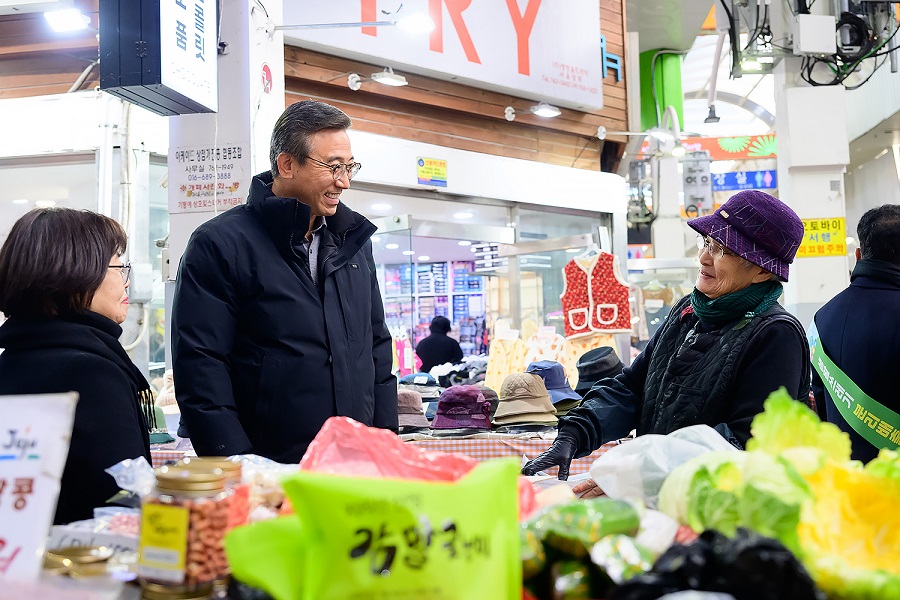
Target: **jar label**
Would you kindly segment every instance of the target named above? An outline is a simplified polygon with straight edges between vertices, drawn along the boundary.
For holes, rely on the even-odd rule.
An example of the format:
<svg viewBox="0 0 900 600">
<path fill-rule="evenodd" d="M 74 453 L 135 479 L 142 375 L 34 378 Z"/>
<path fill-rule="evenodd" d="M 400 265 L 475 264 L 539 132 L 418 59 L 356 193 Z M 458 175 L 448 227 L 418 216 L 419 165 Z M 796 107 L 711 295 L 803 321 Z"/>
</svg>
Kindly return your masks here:
<svg viewBox="0 0 900 600">
<path fill-rule="evenodd" d="M 188 509 L 181 507 L 156 504 L 145 504 L 142 508 L 141 529 L 139 551 L 139 573 L 141 577 L 173 583 L 182 583 L 185 576 L 185 562 L 189 517 Z"/>
</svg>

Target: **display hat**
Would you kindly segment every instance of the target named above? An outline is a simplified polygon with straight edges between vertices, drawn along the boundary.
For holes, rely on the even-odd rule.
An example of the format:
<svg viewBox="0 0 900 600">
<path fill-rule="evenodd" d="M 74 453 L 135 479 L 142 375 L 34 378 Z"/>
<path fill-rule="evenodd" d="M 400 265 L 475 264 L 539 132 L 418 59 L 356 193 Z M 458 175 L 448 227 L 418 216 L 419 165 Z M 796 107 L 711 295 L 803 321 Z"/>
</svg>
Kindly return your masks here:
<svg viewBox="0 0 900 600">
<path fill-rule="evenodd" d="M 499 403 L 499 397 L 497 393 L 492 389 L 487 387 L 482 383 L 476 385 L 482 392 L 486 400 L 490 402 L 490 412 L 492 419 Z"/>
<path fill-rule="evenodd" d="M 783 202 L 764 192 L 756 190 L 744 190 L 735 194 L 711 214 L 690 220 L 686 223 L 703 236 L 709 236 L 737 255 L 787 281 L 789 268 L 803 239 L 804 229 L 802 222 L 795 212 Z"/>
<path fill-rule="evenodd" d="M 575 391 L 583 397 L 595 383 L 608 377 L 615 377 L 625 368 L 613 348 L 608 346 L 590 350 L 582 355 L 577 361 L 576 366 L 578 373 L 578 380 Z"/>
<path fill-rule="evenodd" d="M 439 399 L 436 413 L 431 425 L 432 429 L 458 429 L 462 428 L 491 429 L 490 414 L 490 403 L 485 399 L 481 389 L 473 385 L 464 385 L 460 386 L 453 386 L 444 390 Z"/>
<path fill-rule="evenodd" d="M 428 373 L 420 372 L 401 377 L 398 384 L 407 385 L 414 385 L 434 387 L 438 387 L 439 385 L 438 381 Z"/>
<path fill-rule="evenodd" d="M 436 386 L 431 386 L 408 384 L 402 384 L 398 385 L 398 390 L 403 390 L 414 391 L 420 394 L 424 400 L 437 399 L 443 390 L 443 388 Z"/>
<path fill-rule="evenodd" d="M 535 415 L 544 417 L 540 422 L 556 422 L 555 410 L 543 379 L 534 373 L 515 373 L 506 377 L 502 383 L 499 395 L 499 402 L 493 421 L 498 424 L 511 422 L 508 417 L 520 415 Z M 526 421 L 536 421 L 530 418 Z"/>
<path fill-rule="evenodd" d="M 399 426 L 404 427 L 429 427 L 429 423 L 425 416 L 423 409 L 423 402 L 421 394 L 415 391 L 402 389 L 398 391 L 398 414 Z"/>
<path fill-rule="evenodd" d="M 525 372 L 536 374 L 543 380 L 552 402 L 555 405 L 564 400 L 581 400 L 581 397 L 570 387 L 563 365 L 554 361 L 537 361 L 529 364 Z"/>
</svg>

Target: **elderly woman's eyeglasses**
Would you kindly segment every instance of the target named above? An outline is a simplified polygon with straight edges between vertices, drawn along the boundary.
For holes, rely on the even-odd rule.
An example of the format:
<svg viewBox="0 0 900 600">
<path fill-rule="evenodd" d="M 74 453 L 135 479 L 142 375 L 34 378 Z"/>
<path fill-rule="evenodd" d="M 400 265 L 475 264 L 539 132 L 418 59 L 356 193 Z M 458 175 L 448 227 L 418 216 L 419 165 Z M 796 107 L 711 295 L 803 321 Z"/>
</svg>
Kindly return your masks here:
<svg viewBox="0 0 900 600">
<path fill-rule="evenodd" d="M 108 268 L 114 269 L 118 269 L 124 283 L 128 283 L 132 267 L 130 263 L 127 263 L 123 265 L 109 265 Z"/>
<path fill-rule="evenodd" d="M 350 181 L 354 178 L 361 168 L 361 164 L 357 162 L 331 164 L 314 159 L 306 154 L 305 158 L 332 171 L 333 179 L 336 181 L 340 179 L 346 174 Z"/>
<path fill-rule="evenodd" d="M 725 247 L 708 236 L 697 235 L 697 242 L 698 252 L 702 253 L 704 247 L 713 259 L 719 259 L 726 255 L 731 256 L 736 256 L 733 252 L 729 251 Z"/>
</svg>

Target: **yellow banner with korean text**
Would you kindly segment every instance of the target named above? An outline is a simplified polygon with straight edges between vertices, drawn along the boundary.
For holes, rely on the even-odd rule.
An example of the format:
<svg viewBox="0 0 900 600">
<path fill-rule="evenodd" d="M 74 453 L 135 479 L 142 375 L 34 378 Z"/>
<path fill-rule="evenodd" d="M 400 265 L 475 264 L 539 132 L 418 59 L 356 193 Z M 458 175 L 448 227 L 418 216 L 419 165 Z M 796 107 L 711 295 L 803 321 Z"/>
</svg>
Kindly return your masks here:
<svg viewBox="0 0 900 600">
<path fill-rule="evenodd" d="M 804 237 L 796 256 L 800 258 L 837 256 L 845 256 L 847 252 L 846 235 L 846 221 L 844 217 L 802 219 L 804 227 Z"/>
</svg>

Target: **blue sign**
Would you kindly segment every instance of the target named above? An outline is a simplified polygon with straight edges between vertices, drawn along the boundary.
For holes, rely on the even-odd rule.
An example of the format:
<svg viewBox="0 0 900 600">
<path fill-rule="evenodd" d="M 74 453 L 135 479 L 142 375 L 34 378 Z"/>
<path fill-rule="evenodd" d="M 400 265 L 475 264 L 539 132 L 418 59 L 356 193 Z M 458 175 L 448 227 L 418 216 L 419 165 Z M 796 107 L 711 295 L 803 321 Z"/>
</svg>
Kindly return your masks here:
<svg viewBox="0 0 900 600">
<path fill-rule="evenodd" d="M 713 187 L 713 191 L 726 191 L 752 189 L 768 189 L 777 187 L 777 171 L 773 170 L 765 170 L 763 171 L 746 171 L 712 174 Z"/>
</svg>

